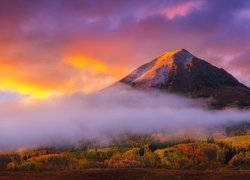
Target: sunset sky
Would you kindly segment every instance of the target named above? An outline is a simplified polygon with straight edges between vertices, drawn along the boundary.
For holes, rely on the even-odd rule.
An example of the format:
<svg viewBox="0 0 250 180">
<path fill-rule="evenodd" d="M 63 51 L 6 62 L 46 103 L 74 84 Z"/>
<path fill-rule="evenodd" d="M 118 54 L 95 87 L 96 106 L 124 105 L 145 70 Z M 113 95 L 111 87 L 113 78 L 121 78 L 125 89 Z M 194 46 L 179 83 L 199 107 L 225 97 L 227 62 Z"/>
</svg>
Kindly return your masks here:
<svg viewBox="0 0 250 180">
<path fill-rule="evenodd" d="M 28 97 L 37 98 L 46 98 L 56 95 L 69 94 L 80 91 L 87 93 L 98 91 L 118 80 L 135 68 L 153 59 L 163 53 L 174 49 L 185 48 L 193 54 L 217 66 L 222 67 L 235 76 L 240 81 L 250 86 L 250 0 L 244 0 L 111 0 L 0 0 L 0 100 Z"/>
</svg>

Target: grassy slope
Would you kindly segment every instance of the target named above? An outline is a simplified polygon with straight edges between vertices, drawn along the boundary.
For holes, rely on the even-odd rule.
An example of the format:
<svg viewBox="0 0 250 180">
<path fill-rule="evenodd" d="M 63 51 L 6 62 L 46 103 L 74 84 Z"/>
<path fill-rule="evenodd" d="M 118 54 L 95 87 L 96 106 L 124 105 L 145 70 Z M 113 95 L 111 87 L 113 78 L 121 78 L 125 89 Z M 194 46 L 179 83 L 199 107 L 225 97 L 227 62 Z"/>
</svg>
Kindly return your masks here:
<svg viewBox="0 0 250 180">
<path fill-rule="evenodd" d="M 220 141 L 221 141 L 230 145 L 231 145 L 236 148 L 242 148 L 249 147 L 250 145 L 250 135 L 246 135 L 242 136 L 237 136 L 231 137 L 220 139 L 217 140 Z"/>
</svg>

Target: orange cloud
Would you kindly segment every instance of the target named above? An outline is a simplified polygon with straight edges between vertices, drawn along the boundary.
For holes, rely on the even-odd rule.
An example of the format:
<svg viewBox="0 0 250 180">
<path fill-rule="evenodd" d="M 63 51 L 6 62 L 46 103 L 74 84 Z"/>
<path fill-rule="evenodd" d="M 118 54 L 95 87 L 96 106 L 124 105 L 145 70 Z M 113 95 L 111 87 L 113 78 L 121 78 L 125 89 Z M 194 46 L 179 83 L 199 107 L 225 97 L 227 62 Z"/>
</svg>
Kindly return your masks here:
<svg viewBox="0 0 250 180">
<path fill-rule="evenodd" d="M 8 91 L 14 91 L 20 93 L 18 94 L 26 95 L 30 95 L 30 98 L 46 98 L 52 95 L 54 95 L 58 94 L 58 92 L 51 89 L 41 88 L 40 88 L 35 85 L 23 83 L 21 83 L 17 80 L 13 79 L 8 79 L 9 78 L 5 79 L 1 79 L 0 81 L 1 85 L 1 90 Z"/>
<path fill-rule="evenodd" d="M 80 81 L 83 85 L 81 90 L 86 93 L 92 92 L 105 87 L 111 84 L 124 75 L 125 73 L 123 69 L 119 67 L 115 67 L 109 66 L 102 61 L 98 59 L 88 56 L 84 56 L 78 55 L 80 56 L 70 56 L 63 59 L 63 63 L 64 63 L 73 67 L 79 71 L 80 73 Z"/>
<path fill-rule="evenodd" d="M 5 91 L 10 91 L 17 92 L 22 95 L 29 95 L 30 97 L 39 98 L 44 98 L 48 97 L 52 95 L 58 94 L 58 92 L 40 82 L 32 82 L 32 80 L 30 80 L 26 79 L 24 74 L 27 72 L 22 72 L 22 70 L 18 69 L 18 66 L 9 65 L 5 65 L 0 68 L 0 90 Z M 29 75 L 32 76 L 32 74 Z"/>
<path fill-rule="evenodd" d="M 107 74 L 105 73 L 109 72 L 109 68 L 103 63 L 99 60 L 90 57 L 76 56 L 72 56 L 74 57 L 69 57 L 64 59 L 63 62 L 67 63 L 74 67 L 82 69 L 87 69 L 91 71 L 93 73 L 102 73 Z"/>
<path fill-rule="evenodd" d="M 103 88 L 111 84 L 116 81 L 120 78 L 126 73 L 122 68 L 110 66 L 106 64 L 100 60 L 87 56 L 83 56 L 70 56 L 62 60 L 54 61 L 50 63 L 50 61 L 43 63 L 43 61 L 39 61 L 25 60 L 16 58 L 4 58 L 0 59 L 1 66 L 0 67 L 0 90 L 5 91 L 16 92 L 22 95 L 27 95 L 31 99 L 36 99 L 47 98 L 54 95 L 59 95 L 81 91 L 87 93 L 93 92 Z"/>
</svg>

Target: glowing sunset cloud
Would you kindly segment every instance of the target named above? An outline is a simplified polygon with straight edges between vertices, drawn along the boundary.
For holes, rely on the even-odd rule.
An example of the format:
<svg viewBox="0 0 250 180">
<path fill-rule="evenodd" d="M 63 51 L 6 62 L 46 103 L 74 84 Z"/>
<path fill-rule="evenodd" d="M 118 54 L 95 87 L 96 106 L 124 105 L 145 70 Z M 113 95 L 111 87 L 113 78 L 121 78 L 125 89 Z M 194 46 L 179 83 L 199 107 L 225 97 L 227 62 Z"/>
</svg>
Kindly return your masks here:
<svg viewBox="0 0 250 180">
<path fill-rule="evenodd" d="M 2 86 L 1 90 L 12 91 L 14 90 L 15 91 L 21 94 L 26 95 L 24 94 L 29 95 L 36 98 L 45 98 L 50 96 L 53 95 L 57 94 L 57 92 L 50 89 L 47 89 L 42 87 L 38 87 L 35 85 L 34 85 L 27 83 L 28 84 L 18 82 L 13 79 L 2 79 L 4 80 L 0 80 L 1 86 Z"/>
<path fill-rule="evenodd" d="M 112 75 L 116 77 L 122 77 L 120 76 L 124 74 L 121 69 L 115 68 L 113 68 L 107 65 L 100 60 L 95 59 L 87 56 L 78 56 L 74 57 L 69 57 L 64 59 L 63 62 L 67 63 L 73 66 L 74 67 L 81 69 L 84 69 L 89 71 L 94 74 L 108 74 Z"/>
<path fill-rule="evenodd" d="M 82 80 L 86 82 L 87 85 L 83 87 L 82 91 L 86 93 L 94 92 L 95 91 L 107 86 L 112 83 L 117 79 L 121 78 L 126 72 L 123 71 L 122 68 L 116 67 L 112 67 L 107 65 L 103 62 L 100 60 L 86 56 L 74 56 L 72 57 L 68 57 L 63 59 L 63 63 L 65 63 L 77 69 L 81 72 L 81 76 Z"/>
<path fill-rule="evenodd" d="M 106 65 L 99 61 L 99 62 L 96 60 L 89 57 L 72 57 L 70 58 L 66 58 L 65 61 L 66 62 L 75 67 L 83 69 L 89 69 L 94 73 L 106 73 L 108 68 Z"/>
</svg>

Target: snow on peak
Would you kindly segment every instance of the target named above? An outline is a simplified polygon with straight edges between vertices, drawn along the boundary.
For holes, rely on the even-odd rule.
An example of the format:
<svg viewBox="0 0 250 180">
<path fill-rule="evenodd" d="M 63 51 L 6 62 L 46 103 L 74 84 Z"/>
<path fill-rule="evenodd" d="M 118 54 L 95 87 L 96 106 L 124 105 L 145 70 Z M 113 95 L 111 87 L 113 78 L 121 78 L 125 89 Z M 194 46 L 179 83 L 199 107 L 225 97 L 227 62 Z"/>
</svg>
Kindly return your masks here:
<svg viewBox="0 0 250 180">
<path fill-rule="evenodd" d="M 134 83 L 143 83 L 148 86 L 160 86 L 164 83 L 166 83 L 168 79 L 169 73 L 173 68 L 175 66 L 183 65 L 185 69 L 187 66 L 193 58 L 194 56 L 186 50 L 184 49 L 178 49 L 173 51 L 163 53 L 162 55 L 150 62 L 138 68 L 125 78 L 125 81 L 128 81 Z"/>
<path fill-rule="evenodd" d="M 166 61 L 169 64 L 173 64 L 175 62 L 183 62 L 185 66 L 191 61 L 194 56 L 186 50 L 184 49 L 179 49 L 175 50 L 168 52 L 163 53 L 158 59 L 157 57 L 158 61 L 162 62 Z"/>
</svg>

